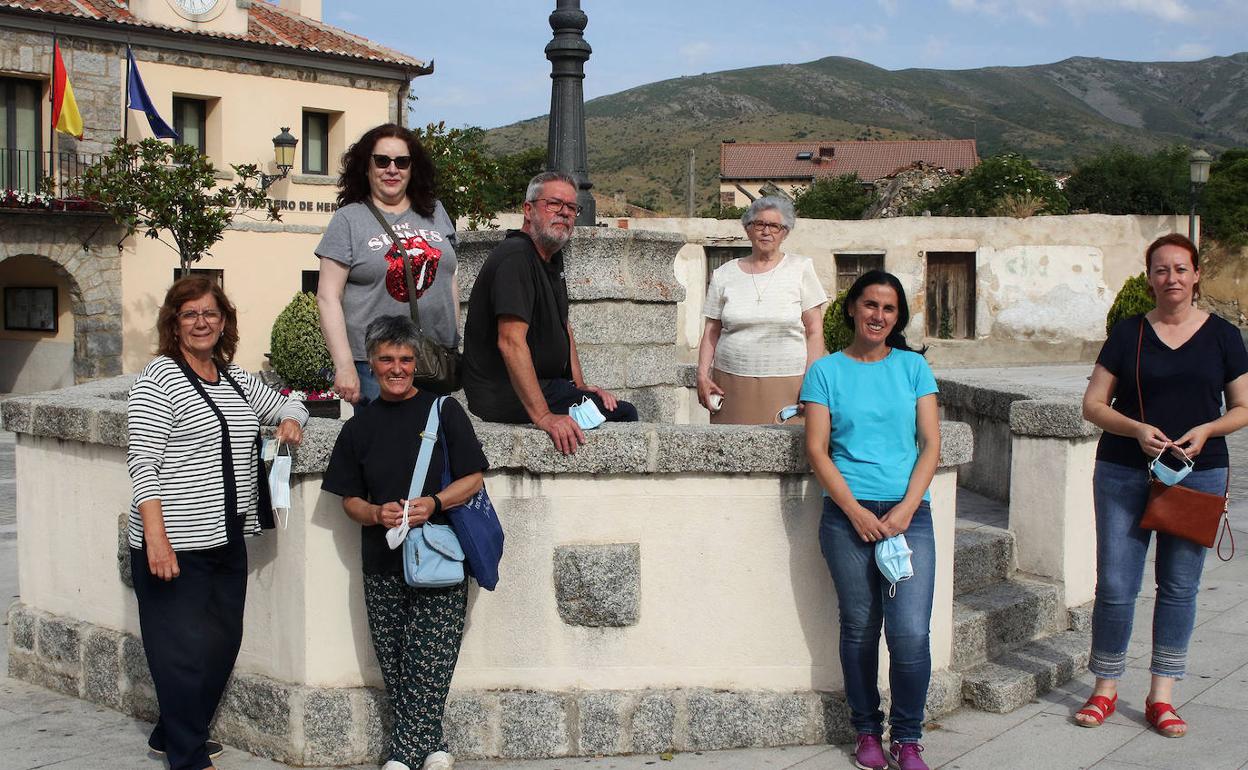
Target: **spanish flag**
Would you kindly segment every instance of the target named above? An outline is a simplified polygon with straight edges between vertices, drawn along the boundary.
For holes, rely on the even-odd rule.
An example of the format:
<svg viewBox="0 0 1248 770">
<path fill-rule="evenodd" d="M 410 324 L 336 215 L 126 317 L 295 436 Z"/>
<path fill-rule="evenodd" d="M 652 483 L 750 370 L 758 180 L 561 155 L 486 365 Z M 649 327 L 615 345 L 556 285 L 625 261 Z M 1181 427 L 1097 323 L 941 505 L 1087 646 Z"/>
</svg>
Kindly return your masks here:
<svg viewBox="0 0 1248 770">
<path fill-rule="evenodd" d="M 58 43 L 54 42 L 53 61 L 52 124 L 57 131 L 82 139 L 83 135 L 83 123 L 60 51 Z"/>
</svg>

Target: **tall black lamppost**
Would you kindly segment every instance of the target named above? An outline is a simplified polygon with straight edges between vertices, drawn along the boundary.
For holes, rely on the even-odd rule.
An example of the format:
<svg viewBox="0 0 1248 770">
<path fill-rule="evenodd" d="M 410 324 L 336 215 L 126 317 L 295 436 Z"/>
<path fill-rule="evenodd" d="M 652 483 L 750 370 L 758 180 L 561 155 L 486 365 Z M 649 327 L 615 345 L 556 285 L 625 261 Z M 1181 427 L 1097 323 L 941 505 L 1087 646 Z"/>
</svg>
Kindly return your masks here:
<svg viewBox="0 0 1248 770">
<path fill-rule="evenodd" d="M 546 56 L 552 64 L 552 94 L 549 121 L 547 168 L 568 173 L 578 180 L 577 200 L 583 209 L 576 219 L 576 225 L 595 225 L 596 205 L 590 191 L 592 185 L 588 177 L 583 97 L 584 64 L 593 51 L 582 35 L 589 19 L 581 9 L 579 0 L 557 0 L 556 9 L 548 19 L 554 33 L 552 41 L 545 48 Z"/>
<path fill-rule="evenodd" d="M 1212 157 L 1205 151 L 1198 149 L 1189 154 L 1190 189 L 1189 239 L 1195 243 L 1199 242 L 1196 228 L 1197 202 L 1199 197 L 1200 189 L 1207 183 Z"/>
</svg>

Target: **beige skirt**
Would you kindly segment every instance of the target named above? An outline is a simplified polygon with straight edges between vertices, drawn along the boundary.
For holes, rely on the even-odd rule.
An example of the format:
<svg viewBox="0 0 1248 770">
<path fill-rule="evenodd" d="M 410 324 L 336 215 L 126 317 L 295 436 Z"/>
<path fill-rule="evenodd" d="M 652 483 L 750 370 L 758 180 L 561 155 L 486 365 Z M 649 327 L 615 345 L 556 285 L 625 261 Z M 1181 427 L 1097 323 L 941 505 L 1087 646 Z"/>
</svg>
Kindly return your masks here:
<svg viewBox="0 0 1248 770">
<path fill-rule="evenodd" d="M 785 377 L 755 377 L 734 375 L 712 368 L 711 378 L 724 392 L 724 402 L 720 411 L 711 415 L 710 420 L 712 424 L 774 424 L 777 412 L 783 407 L 798 403 L 798 397 L 804 377 L 800 375 Z M 798 416 L 788 419 L 785 424 L 803 424 L 803 417 Z"/>
</svg>

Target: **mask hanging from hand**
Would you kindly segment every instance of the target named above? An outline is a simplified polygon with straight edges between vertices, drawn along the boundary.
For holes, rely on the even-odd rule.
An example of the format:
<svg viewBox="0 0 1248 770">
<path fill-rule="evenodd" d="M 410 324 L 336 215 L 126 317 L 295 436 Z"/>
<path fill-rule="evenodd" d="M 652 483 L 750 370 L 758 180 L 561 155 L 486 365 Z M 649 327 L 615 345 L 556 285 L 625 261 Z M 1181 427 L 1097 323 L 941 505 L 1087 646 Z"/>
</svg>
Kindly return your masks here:
<svg viewBox="0 0 1248 770">
<path fill-rule="evenodd" d="M 273 511 L 283 530 L 288 528 L 291 504 L 290 479 L 292 458 L 288 446 L 286 455 L 281 455 L 281 449 L 284 444 L 279 444 L 268 475 L 268 483 Z M 281 514 L 285 510 L 285 519 Z"/>
<path fill-rule="evenodd" d="M 904 534 L 900 534 L 875 543 L 875 561 L 880 571 L 890 584 L 890 598 L 895 596 L 898 583 L 912 577 L 914 573 L 911 562 L 912 551 L 908 546 Z"/>
<path fill-rule="evenodd" d="M 1175 447 L 1182 453 L 1184 465 L 1178 469 L 1173 469 L 1161 461 L 1161 457 L 1166 452 L 1165 448 L 1149 465 L 1149 469 L 1154 478 L 1168 486 L 1178 485 L 1194 468 L 1194 463 L 1181 448 Z"/>
</svg>

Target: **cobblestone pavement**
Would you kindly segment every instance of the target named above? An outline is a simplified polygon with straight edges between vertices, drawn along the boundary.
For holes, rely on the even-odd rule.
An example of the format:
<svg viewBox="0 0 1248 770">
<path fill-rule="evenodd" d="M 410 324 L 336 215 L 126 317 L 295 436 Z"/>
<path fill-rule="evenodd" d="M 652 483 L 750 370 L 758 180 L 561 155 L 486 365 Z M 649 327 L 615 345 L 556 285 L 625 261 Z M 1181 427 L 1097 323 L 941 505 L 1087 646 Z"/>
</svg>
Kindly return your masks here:
<svg viewBox="0 0 1248 770">
<path fill-rule="evenodd" d="M 981 770 L 1018 768 L 1124 770 L 1189 767 L 1248 770 L 1248 740 L 1243 739 L 1248 720 L 1248 429 L 1230 440 L 1232 459 L 1232 517 L 1239 540 L 1239 552 L 1231 563 L 1207 560 L 1189 662 L 1189 676 L 1176 690 L 1175 704 L 1190 723 L 1192 736 L 1183 740 L 1168 740 L 1149 732 L 1142 718 L 1143 698 L 1147 688 L 1150 628 L 1153 594 L 1150 565 L 1139 601 L 1119 710 L 1098 730 L 1079 729 L 1070 723 L 1070 715 L 1090 693 L 1092 681 L 1087 673 L 1011 714 L 990 714 L 962 708 L 927 727 L 925 759 L 934 767 Z M 4 770 L 96 770 L 107 767 L 159 770 L 166 764 L 143 753 L 143 743 L 150 725 L 99 706 L 5 677 L 0 679 L 0 767 Z M 460 770 L 752 770 L 770 769 L 835 770 L 854 766 L 847 746 L 807 746 L 772 749 L 681 753 L 669 758 L 654 756 L 536 760 L 461 761 Z M 12 435 L 0 432 L 0 604 L 17 599 Z M 219 761 L 220 770 L 282 770 L 287 766 L 231 748 Z M 969 499 L 964 503 L 969 525 L 1000 522 L 991 501 Z M 0 644 L 0 672 L 7 671 L 7 648 Z M 359 765 L 351 770 L 371 770 L 375 765 Z"/>
</svg>

